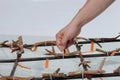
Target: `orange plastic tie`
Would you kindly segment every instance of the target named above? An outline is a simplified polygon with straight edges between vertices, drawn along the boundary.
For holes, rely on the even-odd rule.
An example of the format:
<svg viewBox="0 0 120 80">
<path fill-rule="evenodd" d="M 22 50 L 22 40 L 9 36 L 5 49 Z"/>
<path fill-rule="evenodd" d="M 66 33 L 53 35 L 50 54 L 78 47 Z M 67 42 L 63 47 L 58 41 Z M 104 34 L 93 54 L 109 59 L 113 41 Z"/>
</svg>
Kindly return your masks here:
<svg viewBox="0 0 120 80">
<path fill-rule="evenodd" d="M 94 42 L 92 40 L 90 50 L 92 52 L 94 52 Z"/>
<path fill-rule="evenodd" d="M 19 67 L 26 69 L 31 70 L 31 68 L 21 65 L 23 64 L 18 64 Z"/>
<path fill-rule="evenodd" d="M 112 51 L 110 55 L 110 56 L 114 56 L 115 55 L 115 51 Z"/>
<path fill-rule="evenodd" d="M 69 49 L 68 48 L 64 50 L 65 55 L 66 54 L 69 54 Z"/>
<path fill-rule="evenodd" d="M 34 47 L 33 51 L 37 51 L 37 46 L 34 46 Z"/>
<path fill-rule="evenodd" d="M 48 68 L 49 66 L 49 59 L 46 59 L 45 64 L 45 68 Z"/>
</svg>

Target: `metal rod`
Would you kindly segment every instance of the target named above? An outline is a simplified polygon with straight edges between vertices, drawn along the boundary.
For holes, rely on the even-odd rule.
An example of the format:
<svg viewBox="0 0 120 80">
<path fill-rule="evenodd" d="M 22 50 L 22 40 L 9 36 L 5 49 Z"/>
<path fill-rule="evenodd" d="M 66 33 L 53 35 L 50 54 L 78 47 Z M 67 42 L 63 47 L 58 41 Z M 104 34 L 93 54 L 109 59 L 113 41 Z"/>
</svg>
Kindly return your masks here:
<svg viewBox="0 0 120 80">
<path fill-rule="evenodd" d="M 22 36 L 19 36 L 17 42 L 17 46 L 19 49 L 19 51 L 17 53 L 17 57 L 14 63 L 14 65 L 10 74 L 10 76 L 14 76 L 18 63 L 22 55 L 23 52 L 24 54 L 23 43 Z"/>
<path fill-rule="evenodd" d="M 116 42 L 120 42 L 120 39 L 115 39 L 117 40 L 105 40 L 95 41 L 99 43 L 103 43 Z M 78 42 L 78 44 L 88 44 L 92 42 L 90 41 L 80 41 L 82 42 Z"/>
<path fill-rule="evenodd" d="M 18 63 L 21 56 L 22 55 L 18 56 L 17 54 L 17 58 L 14 63 L 13 68 L 10 74 L 10 76 L 14 76 Z"/>
<path fill-rule="evenodd" d="M 93 74 L 92 77 L 93 78 L 106 77 L 120 77 L 120 75 L 119 74 L 111 73 L 106 73 L 104 74 Z M 81 79 L 82 77 L 82 73 L 81 75 L 75 76 L 68 76 L 64 78 L 58 77 L 60 78 L 52 78 L 52 80 L 62 80 L 73 79 Z M 46 78 L 36 77 L 38 78 L 34 78 L 31 80 L 51 80 L 50 78 Z"/>
<path fill-rule="evenodd" d="M 120 39 L 112 40 L 103 40 L 105 39 L 97 41 L 95 42 L 99 43 L 103 43 L 116 42 L 120 42 Z M 56 41 L 54 41 L 55 43 L 54 44 L 48 43 L 45 44 L 43 41 L 43 44 L 36 45 L 39 47 L 40 46 L 55 46 L 56 45 Z M 90 41 L 79 41 L 78 44 L 90 44 L 92 42 Z M 33 44 L 24 44 L 23 47 L 25 48 L 29 47 L 27 48 L 32 47 L 35 45 Z M 5 48 L 10 47 L 10 44 L 7 44 L 5 45 L 1 45 L 0 48 L 4 48 L 7 47 Z"/>
<path fill-rule="evenodd" d="M 33 61 L 46 60 L 46 58 L 50 60 L 63 59 L 63 57 L 62 56 L 58 57 L 57 57 L 51 56 L 53 57 L 42 57 L 28 58 L 22 58 L 18 61 L 21 62 Z M 86 54 L 88 55 L 83 55 L 84 58 L 99 57 L 111 56 L 107 54 Z M 5 60 L 0 60 L 0 63 L 11 63 L 15 62 L 16 59 L 9 59 Z M 80 57 L 78 56 L 64 56 L 64 59 L 75 58 Z M 120 56 L 120 53 L 117 53 L 113 56 Z"/>
</svg>

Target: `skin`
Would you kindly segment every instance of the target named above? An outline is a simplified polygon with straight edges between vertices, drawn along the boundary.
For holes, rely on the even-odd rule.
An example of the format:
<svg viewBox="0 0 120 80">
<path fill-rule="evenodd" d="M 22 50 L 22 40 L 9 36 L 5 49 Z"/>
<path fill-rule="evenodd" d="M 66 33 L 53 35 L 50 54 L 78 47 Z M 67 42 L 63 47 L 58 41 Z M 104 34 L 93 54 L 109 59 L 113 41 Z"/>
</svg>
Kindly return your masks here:
<svg viewBox="0 0 120 80">
<path fill-rule="evenodd" d="M 68 24 L 56 34 L 56 39 L 57 47 L 62 51 L 63 51 L 67 48 L 73 44 L 73 39 L 79 35 L 83 26 L 94 19 L 95 18 L 100 14 L 114 2 L 116 0 L 87 0 L 85 4 L 78 12 L 70 22 L 69 24 Z"/>
</svg>

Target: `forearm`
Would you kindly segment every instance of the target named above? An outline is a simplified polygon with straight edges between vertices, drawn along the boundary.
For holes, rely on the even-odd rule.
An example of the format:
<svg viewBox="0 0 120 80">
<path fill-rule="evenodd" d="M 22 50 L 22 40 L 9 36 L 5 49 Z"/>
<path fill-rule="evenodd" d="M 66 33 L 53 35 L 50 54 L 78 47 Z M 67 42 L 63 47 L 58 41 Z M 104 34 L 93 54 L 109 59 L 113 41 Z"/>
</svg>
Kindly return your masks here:
<svg viewBox="0 0 120 80">
<path fill-rule="evenodd" d="M 72 20 L 70 23 L 72 25 L 80 28 L 84 25 L 89 22 L 96 17 L 101 13 L 115 1 L 116 0 L 87 0 L 87 1 L 83 7 L 82 6 L 82 10 L 81 8 L 76 15 Z"/>
</svg>

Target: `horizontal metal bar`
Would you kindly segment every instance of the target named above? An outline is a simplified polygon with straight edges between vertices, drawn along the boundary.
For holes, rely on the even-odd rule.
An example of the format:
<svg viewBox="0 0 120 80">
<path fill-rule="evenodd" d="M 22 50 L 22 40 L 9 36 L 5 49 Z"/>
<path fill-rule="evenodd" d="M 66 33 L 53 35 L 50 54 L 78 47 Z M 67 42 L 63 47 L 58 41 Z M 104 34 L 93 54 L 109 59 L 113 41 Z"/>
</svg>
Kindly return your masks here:
<svg viewBox="0 0 120 80">
<path fill-rule="evenodd" d="M 110 40 L 106 40 L 102 39 L 104 40 L 94 41 L 97 43 L 103 43 L 116 42 L 120 42 L 120 39 Z M 38 47 L 47 46 L 56 46 L 56 44 L 51 44 L 49 43 L 45 44 L 47 43 L 43 44 L 39 44 Z M 87 44 L 91 43 L 91 41 L 79 41 L 78 44 Z M 33 44 L 28 44 L 26 45 L 27 44 L 23 45 L 24 49 L 26 47 L 33 47 L 35 45 Z M 8 48 L 10 46 L 0 46 L 0 48 Z"/>
<path fill-rule="evenodd" d="M 120 39 L 115 39 L 117 40 L 104 40 L 96 41 L 94 42 L 101 43 L 105 43 L 116 42 L 120 42 Z M 91 43 L 91 41 L 79 41 L 78 44 L 87 44 Z"/>
<path fill-rule="evenodd" d="M 108 77 L 120 77 L 120 74 L 118 73 L 106 73 L 104 74 L 96 74 L 92 75 L 92 78 L 96 78 L 103 77 L 103 78 Z M 75 76 L 68 76 L 64 78 L 58 77 L 60 78 L 52 78 L 52 80 L 63 80 L 72 79 L 82 79 L 83 78 L 82 73 L 81 75 Z M 31 80 L 51 80 L 50 78 L 43 78 L 39 77 L 41 78 L 37 77 L 39 78 L 34 78 Z M 84 76 L 84 78 L 85 78 L 85 77 Z"/>
<path fill-rule="evenodd" d="M 99 43 L 103 43 L 116 42 L 120 42 L 120 39 L 115 39 L 117 40 L 105 40 L 95 41 L 95 42 Z M 79 41 L 78 44 L 87 44 L 91 43 L 91 41 Z M 42 45 L 37 45 L 40 46 L 53 46 L 53 44 L 40 44 Z M 30 47 L 35 45 L 32 44 L 28 45 L 26 45 Z M 56 45 L 55 43 L 54 45 Z"/>
<path fill-rule="evenodd" d="M 22 58 L 18 61 L 21 62 L 34 61 L 47 60 L 45 59 L 54 60 L 59 59 L 63 59 L 63 56 L 57 57 L 51 56 L 53 57 L 42 57 L 28 58 Z M 99 57 L 111 56 L 107 54 L 86 54 L 88 55 L 83 55 L 84 58 Z M 0 60 L 0 63 L 11 63 L 15 62 L 16 59 L 9 59 L 5 60 Z M 80 57 L 76 55 L 74 56 L 64 56 L 64 59 L 75 58 Z M 113 56 L 120 56 L 120 53 L 117 53 Z"/>
<path fill-rule="evenodd" d="M 107 73 L 103 74 L 96 74 L 92 75 L 92 79 L 93 78 L 106 77 L 120 77 L 120 74 L 112 73 Z M 72 76 L 66 78 L 68 79 L 77 79 L 82 78 L 82 75 L 78 76 Z"/>
</svg>

